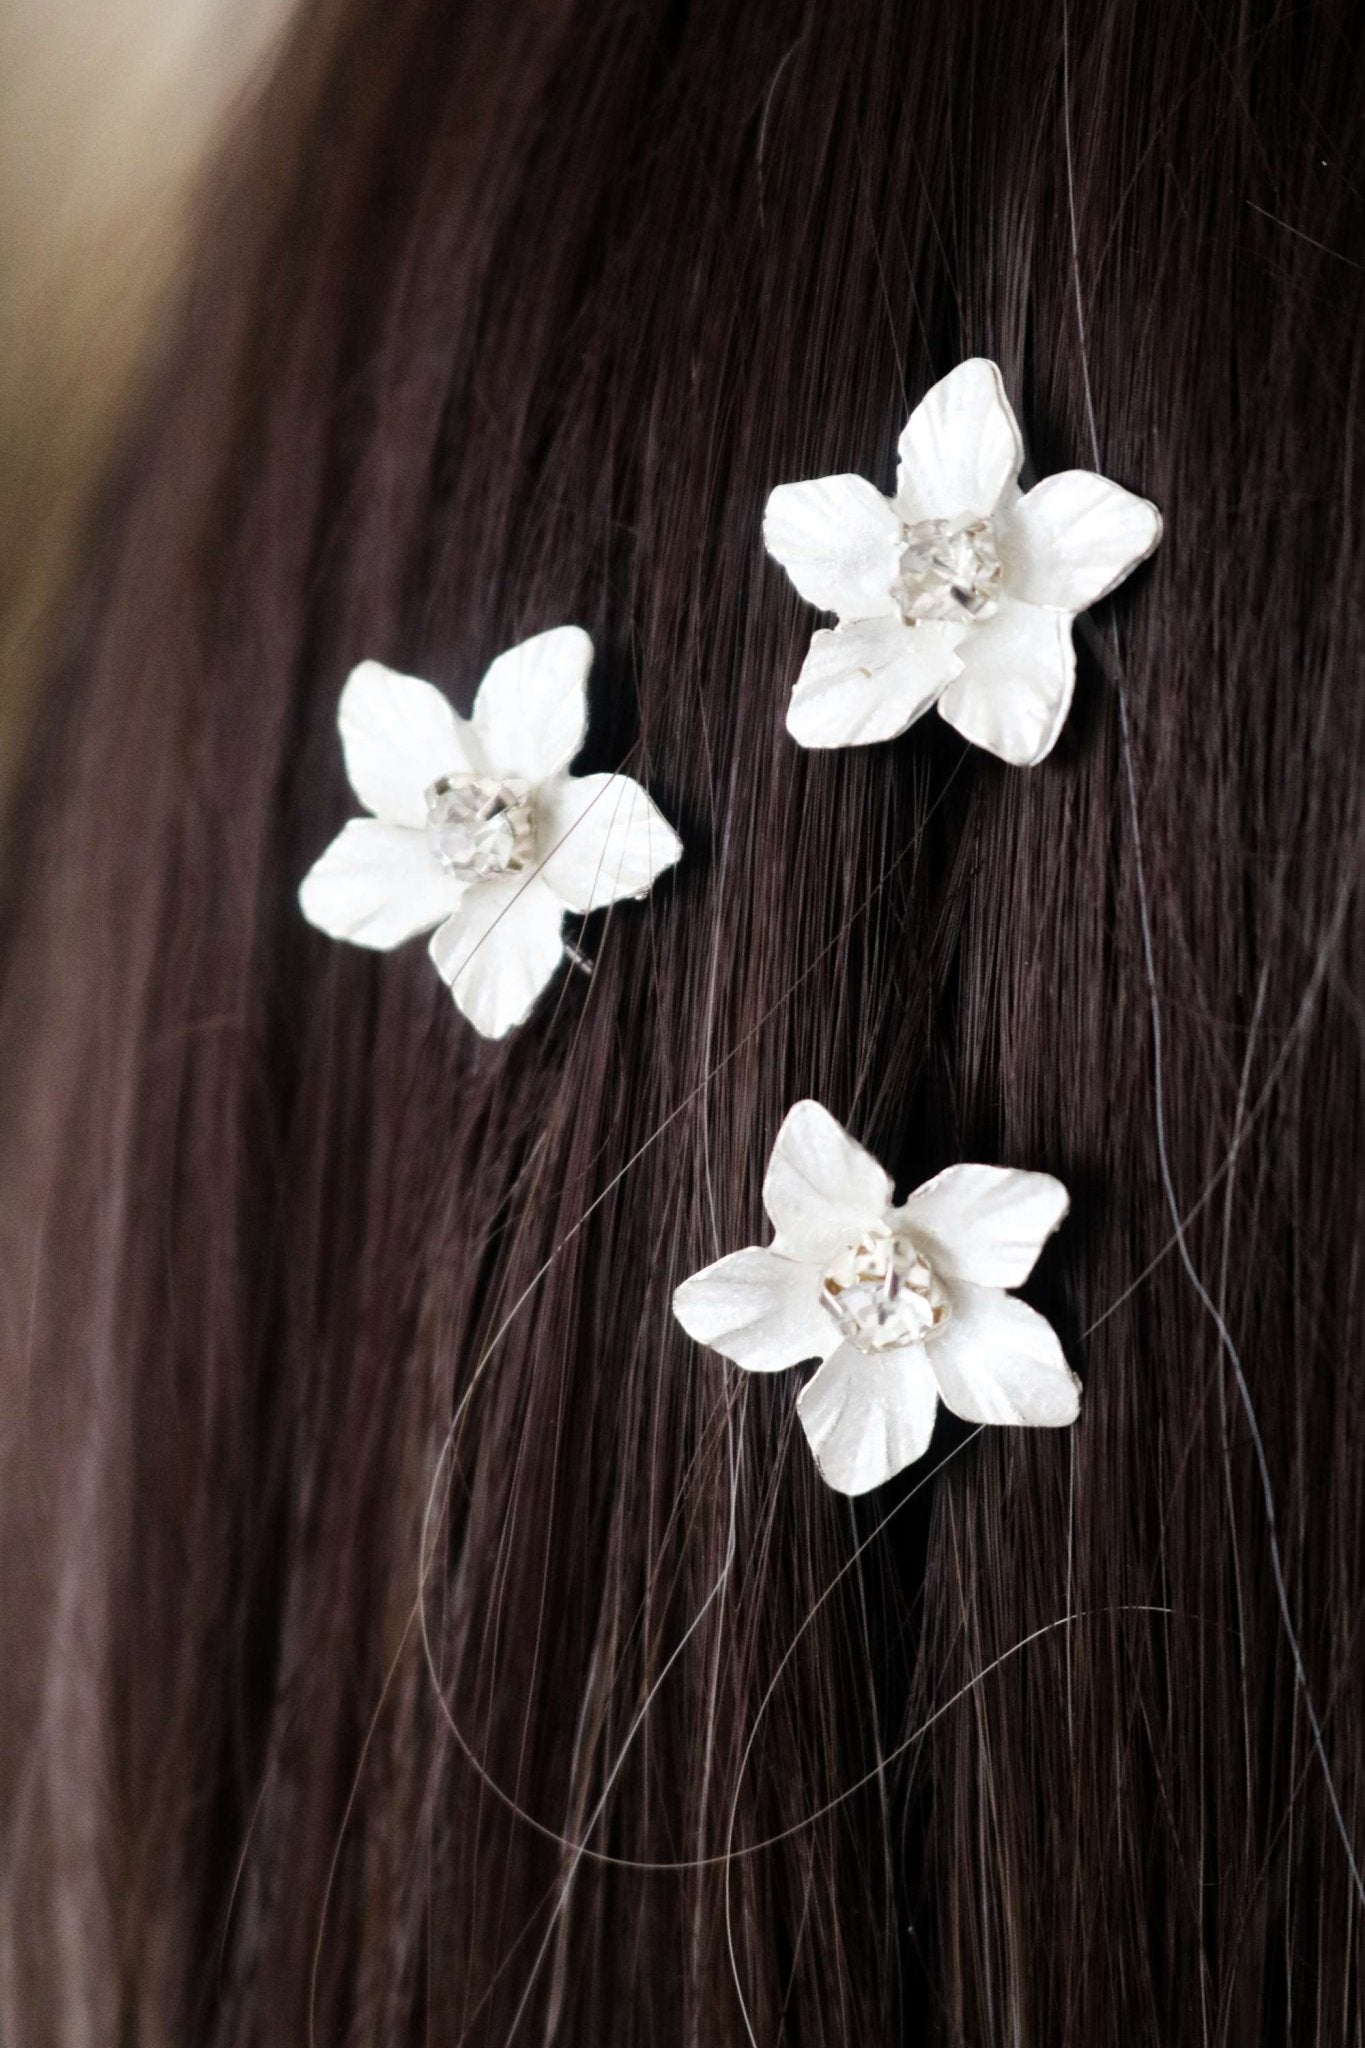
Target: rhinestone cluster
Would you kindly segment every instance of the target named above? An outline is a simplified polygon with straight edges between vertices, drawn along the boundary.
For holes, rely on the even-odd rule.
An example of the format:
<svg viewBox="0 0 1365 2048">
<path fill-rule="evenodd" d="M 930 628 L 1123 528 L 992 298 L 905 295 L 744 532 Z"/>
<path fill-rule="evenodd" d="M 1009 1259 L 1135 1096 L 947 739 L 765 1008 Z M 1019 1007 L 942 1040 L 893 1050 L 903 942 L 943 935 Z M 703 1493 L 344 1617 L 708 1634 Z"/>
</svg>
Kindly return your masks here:
<svg viewBox="0 0 1365 2048">
<path fill-rule="evenodd" d="M 897 576 L 890 590 L 906 625 L 929 620 L 963 622 L 988 618 L 997 610 L 1001 593 L 1002 567 L 990 520 L 964 515 L 956 518 L 924 520 L 906 529 Z"/>
<path fill-rule="evenodd" d="M 535 831 L 527 784 L 515 779 L 456 774 L 442 777 L 426 790 L 428 843 L 443 868 L 458 879 L 470 882 L 524 869 L 534 854 Z"/>
<path fill-rule="evenodd" d="M 820 1300 L 844 1338 L 865 1352 L 884 1352 L 923 1341 L 941 1327 L 950 1313 L 950 1303 L 928 1260 L 905 1232 L 889 1228 L 871 1232 L 833 1263 L 824 1276 Z"/>
</svg>

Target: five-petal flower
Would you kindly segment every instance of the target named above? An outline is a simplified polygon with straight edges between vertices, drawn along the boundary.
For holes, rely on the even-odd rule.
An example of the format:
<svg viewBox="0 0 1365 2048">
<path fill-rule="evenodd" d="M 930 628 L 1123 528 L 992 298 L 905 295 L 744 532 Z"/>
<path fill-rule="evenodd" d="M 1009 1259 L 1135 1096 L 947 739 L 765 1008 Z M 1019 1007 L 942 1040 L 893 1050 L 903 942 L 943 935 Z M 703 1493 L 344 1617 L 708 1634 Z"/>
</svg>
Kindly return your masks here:
<svg viewBox="0 0 1365 2048">
<path fill-rule="evenodd" d="M 568 775 L 567 767 L 583 743 L 592 642 L 579 628 L 546 631 L 497 657 L 483 678 L 468 721 L 431 685 L 367 660 L 352 672 L 342 692 L 338 721 L 349 780 L 371 817 L 350 821 L 303 879 L 299 902 L 308 921 L 333 937 L 384 951 L 436 926 L 429 950 L 457 1005 L 483 1035 L 498 1039 L 524 1020 L 563 958 L 565 914 L 585 915 L 624 897 L 641 896 L 681 854 L 681 842 L 641 787 L 624 774 Z"/>
<path fill-rule="evenodd" d="M 728 1255 L 680 1284 L 673 1297 L 674 1314 L 689 1335 L 750 1371 L 776 1371 L 815 1358 L 820 1366 L 798 1395 L 798 1413 L 822 1475 L 833 1489 L 852 1496 L 876 1487 L 925 1453 L 939 1402 L 972 1423 L 1058 1427 L 1076 1420 L 1080 1388 L 1046 1319 L 1005 1290 L 1021 1285 L 1068 1208 L 1067 1190 L 1049 1175 L 975 1164 L 948 1167 L 895 1207 L 891 1178 L 819 1103 L 807 1099 L 791 1108 L 776 1138 L 762 1197 L 776 1233 L 773 1243 Z"/>
<path fill-rule="evenodd" d="M 890 740 L 936 703 L 942 716 L 969 740 L 1017 766 L 1037 765 L 1052 749 L 1067 715 L 1074 685 L 1073 618 L 1115 588 L 1158 544 L 1163 526 L 1156 506 L 1100 476 L 1079 470 L 1056 474 L 1021 495 L 1022 440 L 995 363 L 972 358 L 934 386 L 913 413 L 900 439 L 897 492 L 891 500 L 856 474 L 780 486 L 770 494 L 763 525 L 766 546 L 808 603 L 838 616 L 837 629 L 816 631 L 790 701 L 787 730 L 805 748 L 836 748 Z"/>
</svg>

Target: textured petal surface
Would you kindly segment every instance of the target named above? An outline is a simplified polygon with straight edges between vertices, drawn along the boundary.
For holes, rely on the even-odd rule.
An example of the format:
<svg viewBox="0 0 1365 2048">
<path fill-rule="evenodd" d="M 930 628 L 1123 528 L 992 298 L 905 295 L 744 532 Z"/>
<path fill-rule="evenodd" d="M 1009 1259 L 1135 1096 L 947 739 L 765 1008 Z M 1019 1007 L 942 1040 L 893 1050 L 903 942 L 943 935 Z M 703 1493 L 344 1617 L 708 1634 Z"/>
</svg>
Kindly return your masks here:
<svg viewBox="0 0 1365 2048">
<path fill-rule="evenodd" d="M 561 962 L 563 950 L 561 930 L 564 907 L 539 876 L 503 875 L 470 886 L 455 914 L 434 933 L 429 950 L 458 1007 L 484 1037 L 500 1038 L 524 1020 Z"/>
<path fill-rule="evenodd" d="M 628 776 L 601 774 L 577 778 L 559 777 L 542 786 L 536 810 L 542 877 L 571 910 L 582 915 L 622 898 L 646 893 L 658 875 L 680 858 L 682 843 L 643 789 Z"/>
<path fill-rule="evenodd" d="M 1070 615 L 1009 600 L 991 619 L 971 626 L 957 650 L 963 671 L 938 698 L 938 711 L 963 737 L 1015 766 L 1036 766 L 1053 748 L 1071 704 L 1075 666 Z"/>
<path fill-rule="evenodd" d="M 379 950 L 389 950 L 450 916 L 460 902 L 461 886 L 440 865 L 428 847 L 425 834 L 370 818 L 351 820 L 313 866 L 299 888 L 300 907 L 308 921 L 331 937 Z"/>
<path fill-rule="evenodd" d="M 1019 500 L 1000 522 L 998 535 L 1009 591 L 1019 600 L 1076 614 L 1092 605 L 1116 587 L 1158 544 L 1163 529 L 1156 506 L 1098 475 L 1075 470 L 1047 478 Z"/>
<path fill-rule="evenodd" d="M 798 1414 L 824 1480 L 838 1492 L 856 1496 L 877 1487 L 923 1455 L 932 1436 L 939 1392 L 924 1347 L 915 1345 L 893 1353 L 871 1355 L 845 1344 L 814 1374 L 798 1396 Z"/>
<path fill-rule="evenodd" d="M 985 359 L 971 359 L 959 365 L 931 389 L 912 415 L 900 439 L 897 506 L 907 524 L 931 518 L 951 518 L 967 512 L 989 517 L 1017 475 L 1023 460 L 1022 440 L 996 364 Z"/>
<path fill-rule="evenodd" d="M 1019 1287 L 1031 1272 L 1045 1241 L 1064 1219 L 1070 1205 L 1067 1191 L 1060 1181 L 1046 1174 L 988 1165 L 964 1164 L 950 1167 L 913 1192 L 901 1211 L 916 1242 L 923 1246 L 938 1273 L 993 1288 Z"/>
<path fill-rule="evenodd" d="M 363 805 L 386 823 L 422 829 L 426 820 L 425 791 L 433 781 L 446 774 L 478 772 L 470 731 L 441 692 L 420 679 L 400 674 L 375 661 L 365 661 L 353 670 L 341 693 L 338 721 L 348 779 Z"/>
<path fill-rule="evenodd" d="M 674 1315 L 689 1335 L 750 1371 L 776 1371 L 816 1357 L 824 1360 L 841 1342 L 832 1319 L 819 1304 L 820 1275 L 812 1268 L 755 1246 L 722 1259 L 680 1284 L 673 1297 Z"/>
<path fill-rule="evenodd" d="M 895 737 L 928 709 L 961 668 L 955 650 L 966 629 L 949 623 L 927 622 L 908 627 L 898 618 L 863 621 L 816 633 L 791 698 L 787 718 L 788 732 L 805 748 L 832 748 L 875 743 Z"/>
<path fill-rule="evenodd" d="M 823 1271 L 836 1251 L 857 1242 L 865 1226 L 883 1217 L 894 1191 L 888 1174 L 817 1101 L 804 1100 L 790 1108 L 775 1142 L 763 1187 L 763 1202 L 778 1234 L 777 1247 L 784 1255 L 813 1264 Z"/>
<path fill-rule="evenodd" d="M 497 657 L 484 675 L 472 712 L 472 726 L 489 769 L 501 776 L 518 775 L 534 787 L 547 777 L 565 772 L 582 745 L 586 727 L 586 683 L 594 652 L 588 634 L 576 627 L 560 627 L 531 638 Z"/>
<path fill-rule="evenodd" d="M 780 563 L 803 598 L 815 606 L 846 619 L 895 613 L 890 587 L 897 572 L 901 522 L 887 500 L 864 477 L 841 475 L 777 487 L 770 495 L 764 516 L 764 539 L 768 552 Z"/>
<path fill-rule="evenodd" d="M 1067 1366 L 1061 1346 L 1048 1321 L 1024 1303 L 996 1290 L 959 1283 L 952 1288 L 953 1314 L 925 1348 L 944 1403 L 961 1418 L 971 1422 L 1017 1426 L 1062 1427 L 1074 1421 L 1079 1411 L 1080 1385 Z"/>
</svg>

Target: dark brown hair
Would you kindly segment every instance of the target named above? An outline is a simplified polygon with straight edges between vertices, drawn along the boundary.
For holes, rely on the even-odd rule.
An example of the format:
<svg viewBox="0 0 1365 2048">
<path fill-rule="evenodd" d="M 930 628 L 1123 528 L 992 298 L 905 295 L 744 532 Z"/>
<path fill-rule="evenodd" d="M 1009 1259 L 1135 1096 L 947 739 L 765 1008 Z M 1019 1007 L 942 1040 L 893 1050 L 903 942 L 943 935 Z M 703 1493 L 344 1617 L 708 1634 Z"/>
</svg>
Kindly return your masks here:
<svg viewBox="0 0 1365 2048">
<path fill-rule="evenodd" d="M 23 2044 L 850 2044 L 1340 2043 L 1362 2038 L 1365 1458 L 1361 853 L 1365 819 L 1361 479 L 1362 59 L 1347 0 L 1195 7 L 1186 0 L 760 0 L 333 0 L 312 13 L 210 193 L 188 302 L 104 506 L 9 838 L 0 1015 L 3 1337 L 0 2029 Z M 976 351 L 999 360 L 1039 470 L 1097 466 L 1163 507 L 1162 552 L 1093 618 L 1070 726 L 1043 768 L 1008 772 L 929 719 L 892 747 L 803 755 L 783 734 L 784 701 L 814 619 L 761 552 L 759 514 L 773 483 L 852 468 L 888 484 L 902 419 L 935 376 Z M 1087 1386 L 1073 1432 L 971 1432 L 945 1418 L 925 1465 L 856 1506 L 822 1487 L 794 1419 L 798 1374 L 748 1382 L 673 1324 L 670 1289 L 705 1260 L 761 1236 L 760 1170 L 786 1106 L 817 1095 L 909 1184 L 957 1157 L 1019 1163 L 1064 1177 L 1076 1203 L 1035 1284 Z M 333 723 L 341 680 L 366 655 L 433 678 L 464 707 L 494 652 L 565 620 L 597 639 L 588 767 L 626 765 L 682 827 L 686 861 L 649 899 L 590 925 L 595 974 L 564 978 L 506 1046 L 475 1038 L 417 946 L 381 959 L 326 942 L 298 915 L 297 882 L 350 809 Z"/>
</svg>

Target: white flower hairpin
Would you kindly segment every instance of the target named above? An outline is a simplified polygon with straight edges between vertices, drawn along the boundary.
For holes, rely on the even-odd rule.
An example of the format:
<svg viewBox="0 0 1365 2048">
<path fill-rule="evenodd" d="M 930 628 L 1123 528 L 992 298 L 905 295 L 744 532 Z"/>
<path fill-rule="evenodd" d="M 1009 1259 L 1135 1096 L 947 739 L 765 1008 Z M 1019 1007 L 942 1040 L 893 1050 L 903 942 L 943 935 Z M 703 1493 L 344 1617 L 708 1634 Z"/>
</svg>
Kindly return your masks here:
<svg viewBox="0 0 1365 2048">
<path fill-rule="evenodd" d="M 763 1186 L 763 1202 L 777 1233 L 771 1245 L 730 1254 L 683 1282 L 673 1295 L 674 1314 L 690 1336 L 750 1371 L 777 1371 L 814 1358 L 820 1366 L 798 1396 L 798 1414 L 824 1480 L 838 1492 L 860 1495 L 890 1478 L 928 1449 L 939 1399 L 957 1416 L 975 1423 L 1059 1427 L 1076 1420 L 1080 1388 L 1046 1319 L 1005 1291 L 1025 1282 L 1047 1238 L 1067 1214 L 1068 1192 L 1049 1175 L 975 1164 L 949 1167 L 894 1207 L 891 1178 L 819 1103 L 807 1099 L 791 1108 L 778 1133 Z"/>
<path fill-rule="evenodd" d="M 310 922 L 334 938 L 385 951 L 435 926 L 429 952 L 461 1011 L 485 1037 L 499 1038 L 524 1020 L 565 956 L 564 917 L 587 914 L 625 897 L 642 896 L 681 853 L 681 841 L 640 786 L 624 774 L 569 775 L 566 770 L 583 743 L 592 641 L 580 628 L 563 627 L 540 634 L 499 656 L 485 673 L 468 721 L 431 685 L 367 660 L 353 671 L 342 692 L 338 719 L 348 778 L 371 817 L 349 821 L 300 886 L 300 905 Z"/>
<path fill-rule="evenodd" d="M 787 729 L 804 748 L 838 748 L 890 740 L 936 703 L 940 714 L 967 739 L 1014 765 L 1035 766 L 1052 750 L 1067 715 L 1074 685 L 1073 618 L 1114 589 L 1159 543 L 1163 524 L 1155 506 L 1100 476 L 1079 470 L 1053 475 L 1021 495 L 1022 439 L 995 363 L 973 358 L 934 385 L 912 415 L 900 439 L 897 495 L 889 500 L 866 479 L 848 474 L 777 487 L 767 501 L 764 544 L 808 603 L 838 616 L 837 629 L 816 631 L 790 701 Z"/>
</svg>

